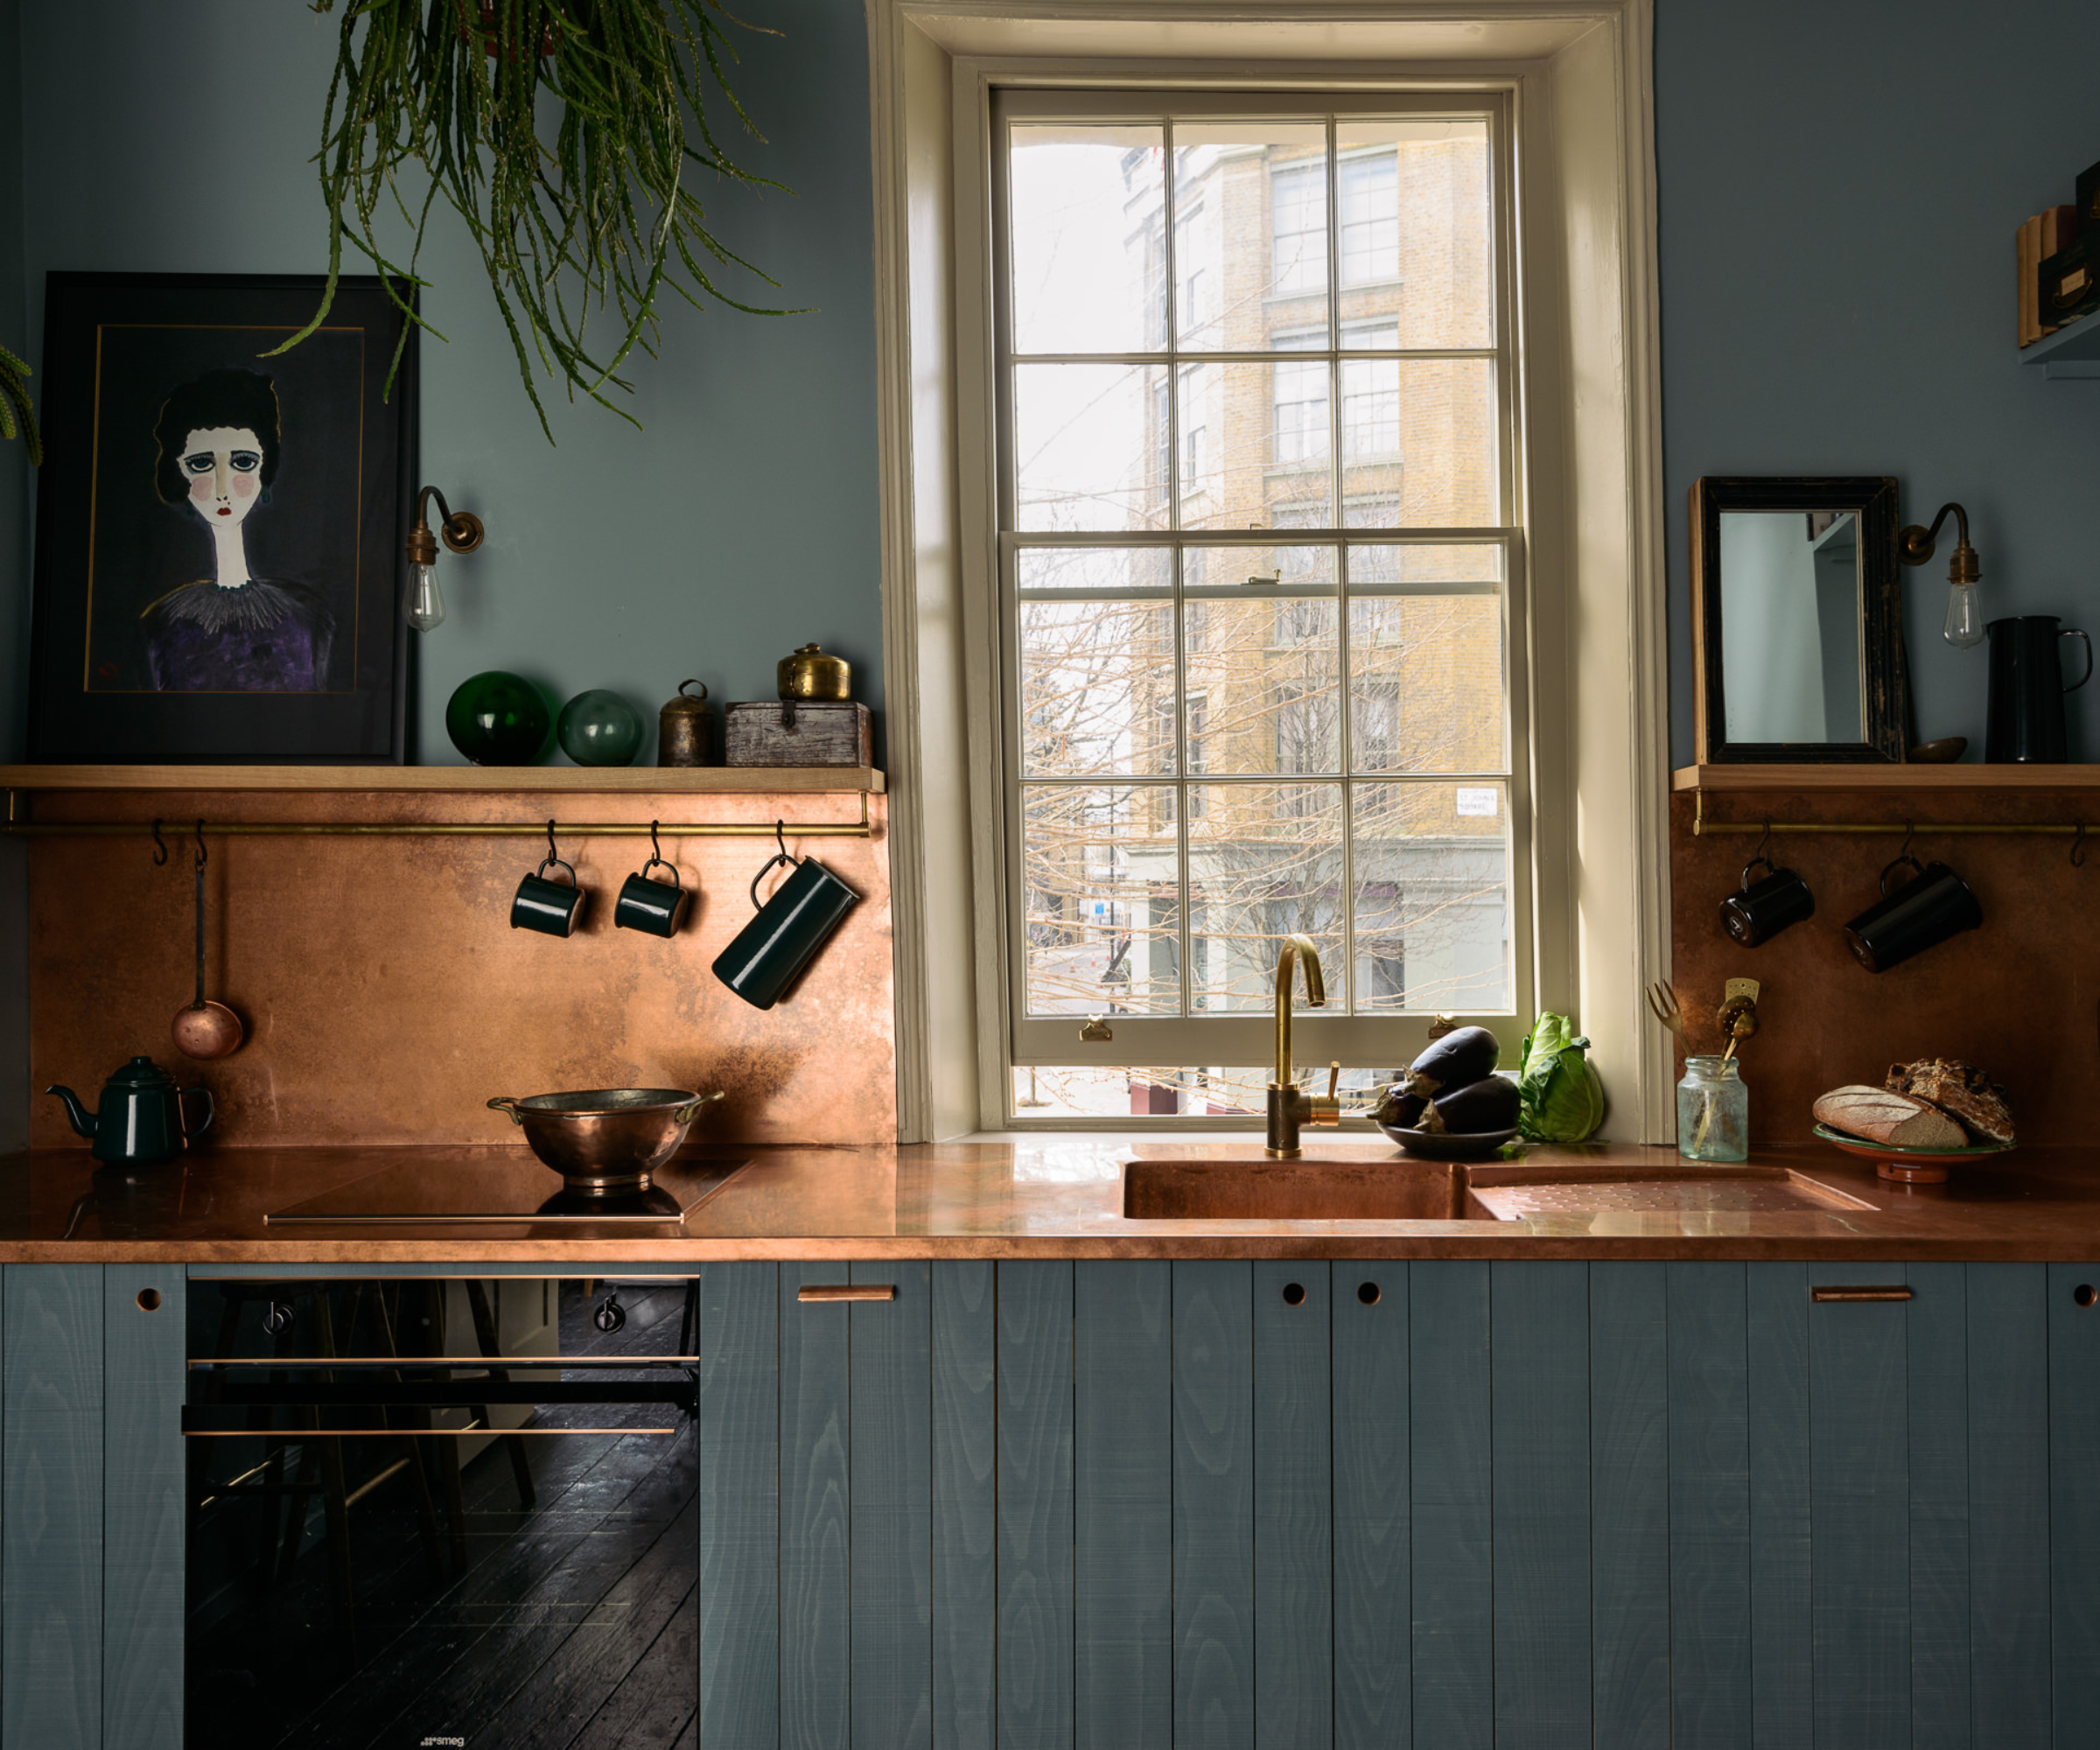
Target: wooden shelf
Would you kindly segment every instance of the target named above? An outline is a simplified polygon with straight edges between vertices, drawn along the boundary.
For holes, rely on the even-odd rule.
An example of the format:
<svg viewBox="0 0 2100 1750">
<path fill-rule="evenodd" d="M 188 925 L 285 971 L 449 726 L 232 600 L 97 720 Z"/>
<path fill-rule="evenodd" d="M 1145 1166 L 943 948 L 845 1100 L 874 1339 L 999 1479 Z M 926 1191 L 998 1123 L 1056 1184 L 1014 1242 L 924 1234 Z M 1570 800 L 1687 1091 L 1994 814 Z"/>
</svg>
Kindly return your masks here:
<svg viewBox="0 0 2100 1750">
<path fill-rule="evenodd" d="M 70 791 L 292 792 L 514 794 L 556 793 L 684 795 L 739 794 L 885 794 L 886 774 L 872 767 L 758 767 L 402 766 L 382 765 L 281 766 L 130 765 L 0 766 L 0 788 L 18 790 Z"/>
<path fill-rule="evenodd" d="M 2100 312 L 2096 312 L 2021 350 L 2020 360 L 2026 365 L 2042 365 L 2045 376 L 2054 379 L 2100 378 Z"/>
<path fill-rule="evenodd" d="M 1732 793 L 1814 792 L 1950 792 L 2077 790 L 2100 789 L 2100 765 L 1923 764 L 1712 764 L 1677 768 L 1672 774 L 1672 789 L 1678 792 Z"/>
</svg>

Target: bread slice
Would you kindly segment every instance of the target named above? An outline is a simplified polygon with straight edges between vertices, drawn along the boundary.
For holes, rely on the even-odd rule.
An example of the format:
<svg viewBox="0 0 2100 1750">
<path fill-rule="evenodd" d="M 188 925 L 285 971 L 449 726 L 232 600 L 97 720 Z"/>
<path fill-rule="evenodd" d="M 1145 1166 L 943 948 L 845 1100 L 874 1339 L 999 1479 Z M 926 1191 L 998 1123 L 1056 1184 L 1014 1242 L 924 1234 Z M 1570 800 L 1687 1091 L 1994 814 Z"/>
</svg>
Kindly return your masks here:
<svg viewBox="0 0 2100 1750">
<path fill-rule="evenodd" d="M 2011 1145 L 2015 1139 L 2012 1119 L 2003 1088 L 1984 1071 L 1956 1060 L 1935 1059 L 1891 1066 L 1885 1085 L 1887 1089 L 1925 1100 L 1954 1117 L 1976 1143 Z"/>
<path fill-rule="evenodd" d="M 1970 1146 L 1968 1136 L 1958 1124 L 1929 1102 L 1901 1093 L 1860 1085 L 1847 1085 L 1824 1094 L 1813 1104 L 1814 1117 L 1828 1127 L 1863 1139 L 1897 1146 L 1934 1150 L 1954 1150 Z"/>
</svg>

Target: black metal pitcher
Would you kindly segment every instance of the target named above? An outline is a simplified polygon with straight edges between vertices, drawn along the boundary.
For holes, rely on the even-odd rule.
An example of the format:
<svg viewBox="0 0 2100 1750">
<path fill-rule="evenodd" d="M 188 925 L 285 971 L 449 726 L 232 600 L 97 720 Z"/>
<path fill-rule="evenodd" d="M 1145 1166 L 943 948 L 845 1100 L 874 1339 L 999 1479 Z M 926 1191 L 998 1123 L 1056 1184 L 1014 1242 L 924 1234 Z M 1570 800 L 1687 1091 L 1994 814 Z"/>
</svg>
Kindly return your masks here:
<svg viewBox="0 0 2100 1750">
<path fill-rule="evenodd" d="M 2068 756 L 2064 696 L 2092 677 L 2093 658 L 2091 641 L 2083 630 L 2060 627 L 2057 616 L 2030 615 L 2000 619 L 1988 623 L 1989 674 L 1984 760 L 1988 763 L 2064 763 Z M 2060 656 L 2060 640 L 2076 636 L 2085 646 L 2085 669 L 2077 681 L 2065 686 Z"/>
</svg>

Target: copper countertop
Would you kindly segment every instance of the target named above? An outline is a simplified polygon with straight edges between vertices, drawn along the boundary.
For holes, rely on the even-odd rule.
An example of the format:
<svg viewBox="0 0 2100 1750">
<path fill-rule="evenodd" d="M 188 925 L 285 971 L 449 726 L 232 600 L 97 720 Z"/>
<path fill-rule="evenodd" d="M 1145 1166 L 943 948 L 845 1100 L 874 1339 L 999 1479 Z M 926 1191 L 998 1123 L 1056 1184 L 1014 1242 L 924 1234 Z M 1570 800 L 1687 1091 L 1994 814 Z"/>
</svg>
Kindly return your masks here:
<svg viewBox="0 0 2100 1750">
<path fill-rule="evenodd" d="M 1790 1168 L 1871 1206 L 1864 1210 L 1558 1213 L 1499 1222 L 1129 1221 L 1119 1215 L 1121 1166 L 1134 1150 L 1103 1139 L 1070 1134 L 1020 1138 L 1012 1144 L 870 1148 L 703 1149 L 701 1156 L 749 1155 L 752 1163 L 669 1236 L 565 1228 L 300 1229 L 266 1227 L 263 1216 L 407 1158 L 439 1174 L 466 1161 L 514 1160 L 523 1173 L 545 1172 L 522 1148 L 231 1149 L 127 1175 L 95 1166 L 83 1150 L 39 1151 L 0 1161 L 0 1262 L 164 1262 L 287 1264 L 436 1261 L 591 1263 L 906 1257 L 1341 1257 L 2100 1261 L 2100 1152 L 2037 1147 L 1962 1170 L 1946 1186 L 1903 1187 L 1878 1181 L 1871 1166 L 1818 1146 L 1758 1151 L 1754 1163 Z M 1670 1148 L 1606 1146 L 1532 1151 L 1528 1165 L 1565 1166 L 1573 1178 L 1604 1167 L 1675 1163 Z M 1383 1143 L 1309 1143 L 1309 1154 L 1373 1160 L 1398 1158 Z M 1145 1144 L 1142 1153 L 1195 1152 L 1186 1145 Z M 1231 1152 L 1259 1152 L 1256 1138 Z"/>
</svg>

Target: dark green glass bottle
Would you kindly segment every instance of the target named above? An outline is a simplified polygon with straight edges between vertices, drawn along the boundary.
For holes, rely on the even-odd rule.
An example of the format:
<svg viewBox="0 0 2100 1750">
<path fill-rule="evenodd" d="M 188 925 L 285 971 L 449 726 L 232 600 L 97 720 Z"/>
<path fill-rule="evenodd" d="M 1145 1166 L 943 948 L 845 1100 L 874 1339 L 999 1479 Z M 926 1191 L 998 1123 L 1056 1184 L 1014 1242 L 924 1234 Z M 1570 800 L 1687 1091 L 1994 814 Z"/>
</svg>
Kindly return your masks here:
<svg viewBox="0 0 2100 1750">
<path fill-rule="evenodd" d="M 507 671 L 493 670 L 472 676 L 454 690 L 445 708 L 445 728 L 455 747 L 472 764 L 491 766 L 516 766 L 535 763 L 546 742 L 550 722 L 548 706 L 537 689 L 522 677 Z"/>
</svg>

